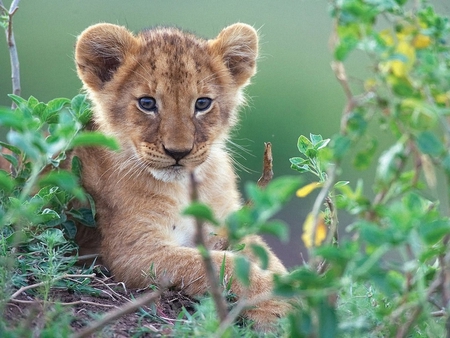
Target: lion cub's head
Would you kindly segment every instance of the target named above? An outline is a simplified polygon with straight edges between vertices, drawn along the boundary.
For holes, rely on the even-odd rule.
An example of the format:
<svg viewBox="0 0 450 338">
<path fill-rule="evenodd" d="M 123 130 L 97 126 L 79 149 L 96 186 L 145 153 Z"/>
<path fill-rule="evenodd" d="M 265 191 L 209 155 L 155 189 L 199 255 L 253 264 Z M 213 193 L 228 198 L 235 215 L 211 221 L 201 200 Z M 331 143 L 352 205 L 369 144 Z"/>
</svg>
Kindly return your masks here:
<svg viewBox="0 0 450 338">
<path fill-rule="evenodd" d="M 78 38 L 75 54 L 78 73 L 93 103 L 95 123 L 101 131 L 117 137 L 122 146 L 122 151 L 129 161 L 146 167 L 158 179 L 169 181 L 184 176 L 188 169 L 196 168 L 204 162 L 216 146 L 221 148 L 231 126 L 236 122 L 236 109 L 242 100 L 241 91 L 255 72 L 258 44 L 256 31 L 246 24 L 235 24 L 225 28 L 214 40 L 205 40 L 173 28 L 156 28 L 134 35 L 123 27 L 110 24 L 97 24 L 86 29 Z"/>
</svg>

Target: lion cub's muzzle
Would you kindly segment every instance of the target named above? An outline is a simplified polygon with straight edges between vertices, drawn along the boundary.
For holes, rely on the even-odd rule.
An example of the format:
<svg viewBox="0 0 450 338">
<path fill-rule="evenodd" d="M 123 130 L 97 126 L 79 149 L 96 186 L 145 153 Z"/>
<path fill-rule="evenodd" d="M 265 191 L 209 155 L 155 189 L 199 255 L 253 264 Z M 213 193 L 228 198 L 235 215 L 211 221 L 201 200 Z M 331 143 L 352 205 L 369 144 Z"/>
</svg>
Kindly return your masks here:
<svg viewBox="0 0 450 338">
<path fill-rule="evenodd" d="M 167 155 L 171 157 L 176 161 L 176 165 L 179 165 L 179 161 L 181 160 L 191 153 L 192 149 L 192 148 L 188 150 L 175 149 L 171 149 L 164 147 L 164 151 Z"/>
</svg>

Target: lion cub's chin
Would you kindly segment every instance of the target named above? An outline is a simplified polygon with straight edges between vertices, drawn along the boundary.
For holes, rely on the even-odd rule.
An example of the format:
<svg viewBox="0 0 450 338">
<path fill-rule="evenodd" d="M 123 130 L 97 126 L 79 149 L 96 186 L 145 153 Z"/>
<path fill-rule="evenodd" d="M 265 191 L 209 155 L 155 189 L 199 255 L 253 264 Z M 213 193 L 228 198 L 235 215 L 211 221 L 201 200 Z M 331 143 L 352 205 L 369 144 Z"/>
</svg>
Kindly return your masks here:
<svg viewBox="0 0 450 338">
<path fill-rule="evenodd" d="M 175 167 L 164 168 L 162 169 L 150 168 L 150 171 L 154 178 L 161 181 L 166 182 L 171 182 L 180 181 L 185 179 L 188 177 L 189 171 L 186 167 L 181 166 L 177 166 Z"/>
</svg>

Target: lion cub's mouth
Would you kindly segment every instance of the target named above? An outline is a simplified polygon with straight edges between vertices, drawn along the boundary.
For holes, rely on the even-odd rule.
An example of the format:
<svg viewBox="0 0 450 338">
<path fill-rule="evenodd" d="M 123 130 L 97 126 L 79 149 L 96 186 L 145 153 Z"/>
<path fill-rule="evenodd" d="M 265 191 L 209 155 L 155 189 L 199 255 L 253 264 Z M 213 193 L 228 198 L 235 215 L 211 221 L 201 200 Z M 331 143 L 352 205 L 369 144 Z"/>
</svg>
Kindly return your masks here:
<svg viewBox="0 0 450 338">
<path fill-rule="evenodd" d="M 169 182 L 178 181 L 185 179 L 188 175 L 189 169 L 188 171 L 187 167 L 180 164 L 175 164 L 164 168 L 150 168 L 150 171 L 152 175 L 153 175 L 155 179 L 165 182 Z"/>
</svg>

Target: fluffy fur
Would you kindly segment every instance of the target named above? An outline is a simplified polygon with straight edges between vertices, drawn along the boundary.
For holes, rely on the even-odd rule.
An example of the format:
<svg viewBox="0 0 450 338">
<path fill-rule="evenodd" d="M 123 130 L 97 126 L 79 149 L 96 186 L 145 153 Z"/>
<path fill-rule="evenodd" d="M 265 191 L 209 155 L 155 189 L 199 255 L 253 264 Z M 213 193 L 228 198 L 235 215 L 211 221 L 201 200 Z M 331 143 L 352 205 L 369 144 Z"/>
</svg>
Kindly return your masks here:
<svg viewBox="0 0 450 338">
<path fill-rule="evenodd" d="M 79 148 L 73 154 L 79 157 L 83 165 L 82 185 L 96 202 L 98 230 L 80 228 L 77 239 L 82 253 L 100 250 L 103 261 L 117 279 L 124 282 L 130 287 L 144 287 L 152 283 L 160 283 L 164 280 L 192 296 L 207 293 L 208 286 L 201 257 L 194 244 L 195 228 L 192 218 L 180 217 L 180 213 L 190 202 L 190 186 L 189 173 L 193 171 L 198 182 L 199 199 L 211 207 L 218 219 L 223 220 L 226 215 L 240 207 L 240 196 L 237 189 L 235 176 L 225 143 L 231 127 L 237 122 L 236 110 L 242 102 L 242 91 L 256 71 L 258 40 L 256 31 L 246 24 L 234 24 L 224 29 L 215 39 L 205 40 L 173 28 L 156 28 L 134 35 L 123 27 L 110 24 L 98 24 L 88 28 L 78 37 L 75 55 L 78 74 L 93 105 L 94 118 L 92 128 L 117 138 L 121 147 L 119 153 L 100 148 Z M 245 239 L 245 243 L 257 243 L 268 249 L 270 261 L 269 270 L 261 270 L 248 248 L 243 251 L 252 259 L 250 290 L 246 290 L 233 278 L 232 291 L 240 297 L 245 293 L 251 300 L 271 293 L 273 273 L 285 273 L 285 268 L 260 237 L 254 236 Z M 226 278 L 233 274 L 233 258 L 235 254 L 225 248 L 226 238 L 217 234 L 217 229 L 208 226 L 205 234 L 217 271 L 226 255 Z M 246 311 L 245 315 L 261 325 L 271 322 L 285 313 L 288 307 L 284 301 L 272 299 Z M 197 100 L 204 98 L 212 103 L 205 109 Z M 148 98 L 143 107 L 139 102 L 141 98 Z"/>
</svg>

